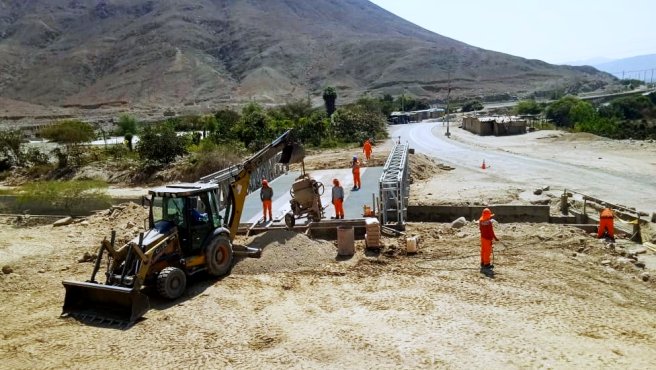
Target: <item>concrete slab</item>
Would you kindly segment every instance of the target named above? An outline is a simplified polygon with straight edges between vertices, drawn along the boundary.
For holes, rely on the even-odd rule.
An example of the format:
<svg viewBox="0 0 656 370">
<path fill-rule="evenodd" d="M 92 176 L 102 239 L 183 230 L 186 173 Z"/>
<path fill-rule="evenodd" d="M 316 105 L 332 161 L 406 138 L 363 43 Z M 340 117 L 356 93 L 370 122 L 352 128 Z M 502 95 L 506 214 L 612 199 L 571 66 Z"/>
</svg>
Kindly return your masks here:
<svg viewBox="0 0 656 370">
<path fill-rule="evenodd" d="M 372 204 L 372 194 L 378 195 L 379 189 L 379 180 L 383 170 L 383 167 L 363 167 L 361 171 L 361 189 L 357 191 L 351 190 L 353 186 L 353 179 L 350 169 L 337 169 L 308 171 L 310 175 L 318 181 L 324 184 L 325 191 L 321 198 L 322 204 L 325 208 L 325 215 L 327 219 L 334 215 L 334 209 L 331 203 L 332 178 L 338 178 L 345 192 L 344 209 L 346 219 L 362 218 L 363 204 Z M 274 195 L 272 203 L 272 211 L 275 224 L 284 223 L 284 215 L 291 210 L 290 204 L 291 196 L 289 192 L 294 181 L 300 176 L 300 172 L 294 171 L 268 182 L 273 189 Z M 259 223 L 262 219 L 262 207 L 258 191 L 248 195 L 244 207 L 241 223 Z M 297 224 L 307 224 L 307 219 L 298 219 Z"/>
</svg>

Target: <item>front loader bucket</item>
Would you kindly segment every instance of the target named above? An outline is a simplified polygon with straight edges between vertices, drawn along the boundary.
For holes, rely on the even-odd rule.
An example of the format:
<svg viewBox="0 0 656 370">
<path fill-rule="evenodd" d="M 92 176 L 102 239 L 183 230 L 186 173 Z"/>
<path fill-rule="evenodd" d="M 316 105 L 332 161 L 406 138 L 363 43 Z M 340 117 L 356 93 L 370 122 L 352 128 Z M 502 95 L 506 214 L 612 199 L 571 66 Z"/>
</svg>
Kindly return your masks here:
<svg viewBox="0 0 656 370">
<path fill-rule="evenodd" d="M 63 281 L 66 292 L 62 316 L 71 316 L 83 321 L 103 323 L 104 322 L 124 324 L 132 324 L 149 310 L 149 300 L 147 296 L 136 290 L 129 288 L 85 282 Z"/>
</svg>

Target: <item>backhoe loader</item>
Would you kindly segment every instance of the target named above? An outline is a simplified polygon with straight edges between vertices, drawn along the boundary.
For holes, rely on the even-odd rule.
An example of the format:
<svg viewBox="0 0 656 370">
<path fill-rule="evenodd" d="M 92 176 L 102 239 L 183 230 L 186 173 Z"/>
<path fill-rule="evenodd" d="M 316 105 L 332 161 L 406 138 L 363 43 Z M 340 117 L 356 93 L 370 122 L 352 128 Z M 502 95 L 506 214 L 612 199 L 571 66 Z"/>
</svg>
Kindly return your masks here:
<svg viewBox="0 0 656 370">
<path fill-rule="evenodd" d="M 83 321 L 124 325 L 131 325 L 150 309 L 149 298 L 141 290 L 147 286 L 154 287 L 160 296 L 169 299 L 176 299 L 184 293 L 188 276 L 203 272 L 213 276 L 221 276 L 230 273 L 235 255 L 259 257 L 260 249 L 232 246 L 238 229 L 251 175 L 258 167 L 282 151 L 279 163 L 287 164 L 303 161 L 303 149 L 293 141 L 291 131 L 288 131 L 241 164 L 230 169 L 232 178 L 224 215 L 220 216 L 218 184 L 214 183 L 192 183 L 169 185 L 149 190 L 149 230 L 119 248 L 115 248 L 115 232 L 112 231 L 110 242 L 106 239 L 102 241 L 90 279 L 86 282 L 62 281 L 66 291 L 62 316 L 72 316 Z M 105 255 L 106 271 L 102 282 L 95 280 Z"/>
</svg>

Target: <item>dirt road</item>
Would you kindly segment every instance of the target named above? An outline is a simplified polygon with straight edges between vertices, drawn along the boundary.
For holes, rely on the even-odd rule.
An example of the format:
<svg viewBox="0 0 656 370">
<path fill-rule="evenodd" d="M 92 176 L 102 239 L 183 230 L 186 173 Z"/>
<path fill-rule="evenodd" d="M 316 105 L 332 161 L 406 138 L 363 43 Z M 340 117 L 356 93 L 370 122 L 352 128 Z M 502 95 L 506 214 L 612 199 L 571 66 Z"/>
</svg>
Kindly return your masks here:
<svg viewBox="0 0 656 370">
<path fill-rule="evenodd" d="M 433 156 L 440 161 L 456 167 L 457 171 L 450 175 L 449 182 L 441 185 L 435 184 L 436 191 L 442 193 L 448 200 L 450 192 L 460 194 L 464 191 L 471 191 L 472 197 L 489 195 L 490 192 L 531 191 L 535 188 L 549 186 L 554 190 L 570 189 L 594 196 L 604 200 L 650 212 L 656 212 L 656 182 L 654 178 L 656 171 L 656 142 L 614 141 L 587 134 L 571 134 L 558 131 L 539 131 L 523 135 L 503 137 L 481 137 L 456 127 L 453 123 L 450 127 L 451 139 L 445 136 L 446 127 L 439 123 L 416 123 L 391 126 L 390 134 L 393 138 L 408 142 L 417 152 Z M 487 170 L 481 170 L 481 164 L 485 159 Z"/>
</svg>

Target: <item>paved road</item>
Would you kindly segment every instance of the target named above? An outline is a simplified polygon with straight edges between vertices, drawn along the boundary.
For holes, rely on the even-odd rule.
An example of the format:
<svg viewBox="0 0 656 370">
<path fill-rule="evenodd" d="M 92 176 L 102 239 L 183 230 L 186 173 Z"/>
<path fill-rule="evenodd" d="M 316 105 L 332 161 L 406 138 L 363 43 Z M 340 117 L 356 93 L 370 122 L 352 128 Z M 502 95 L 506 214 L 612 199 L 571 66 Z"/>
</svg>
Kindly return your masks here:
<svg viewBox="0 0 656 370">
<path fill-rule="evenodd" d="M 350 169 L 317 170 L 308 172 L 314 179 L 324 184 L 325 193 L 321 197 L 322 204 L 325 208 L 325 217 L 329 218 L 334 215 L 334 208 L 331 203 L 332 178 L 338 178 L 345 192 L 344 209 L 346 219 L 362 218 L 363 204 L 372 205 L 372 194 L 378 194 L 379 186 L 378 182 L 382 172 L 382 167 L 361 167 L 361 189 L 357 191 L 352 191 L 353 183 Z M 291 197 L 289 191 L 294 181 L 300 174 L 299 172 L 291 172 L 270 181 L 270 185 L 273 189 L 274 195 L 272 202 L 272 212 L 275 224 L 284 223 L 284 216 L 291 209 L 290 202 Z M 241 223 L 254 223 L 261 222 L 262 216 L 262 207 L 258 191 L 247 196 Z M 307 218 L 297 220 L 298 225 L 307 223 Z"/>
<path fill-rule="evenodd" d="M 547 160 L 535 157 L 525 156 L 473 146 L 447 138 L 444 134 L 446 128 L 440 123 L 423 123 L 390 126 L 390 135 L 396 139 L 400 136 L 402 141 L 406 141 L 418 152 L 437 158 L 441 162 L 478 172 L 483 159 L 494 164 L 494 171 L 487 171 L 490 180 L 520 186 L 528 190 L 538 187 L 549 185 L 554 189 L 570 189 L 603 199 L 607 201 L 632 207 L 647 212 L 656 212 L 656 179 L 655 174 L 636 173 L 629 168 L 622 172 L 610 171 L 602 171 L 555 160 Z"/>
</svg>

